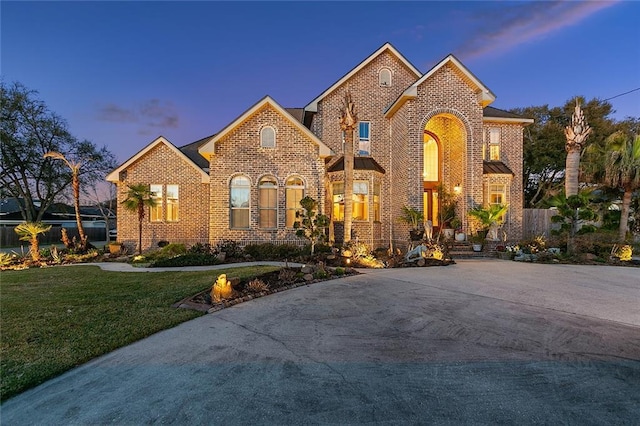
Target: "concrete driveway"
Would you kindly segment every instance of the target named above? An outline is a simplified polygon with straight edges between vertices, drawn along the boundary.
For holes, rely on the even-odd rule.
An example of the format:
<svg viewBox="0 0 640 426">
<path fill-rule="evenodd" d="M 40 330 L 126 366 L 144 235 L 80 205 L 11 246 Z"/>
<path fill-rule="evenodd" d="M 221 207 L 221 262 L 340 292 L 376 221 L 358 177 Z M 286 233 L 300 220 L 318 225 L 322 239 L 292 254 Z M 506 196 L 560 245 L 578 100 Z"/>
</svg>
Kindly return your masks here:
<svg viewBox="0 0 640 426">
<path fill-rule="evenodd" d="M 195 319 L 97 359 L 6 402 L 1 408 L 2 425 L 31 424 L 363 424 L 638 424 L 640 417 L 640 269 L 602 266 L 539 265 L 495 260 L 468 260 L 448 267 L 372 270 L 361 275 L 316 284 L 265 297 Z"/>
</svg>

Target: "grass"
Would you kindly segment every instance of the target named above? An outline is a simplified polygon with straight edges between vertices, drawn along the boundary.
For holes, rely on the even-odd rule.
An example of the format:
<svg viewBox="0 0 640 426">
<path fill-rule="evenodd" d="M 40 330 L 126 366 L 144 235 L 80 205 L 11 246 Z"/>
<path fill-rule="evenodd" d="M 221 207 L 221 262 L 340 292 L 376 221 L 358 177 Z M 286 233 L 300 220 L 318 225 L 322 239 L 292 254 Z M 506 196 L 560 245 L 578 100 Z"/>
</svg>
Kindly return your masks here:
<svg viewBox="0 0 640 426">
<path fill-rule="evenodd" d="M 277 269 L 271 266 L 260 266 L 211 271 L 150 273 L 124 273 L 103 271 L 95 266 L 74 266 L 2 272 L 0 283 L 0 328 L 1 332 L 0 371 L 0 399 L 3 401 L 85 362 L 150 335 L 202 315 L 196 311 L 171 308 L 172 303 L 210 287 L 217 275 L 224 273 L 246 278 Z"/>
</svg>

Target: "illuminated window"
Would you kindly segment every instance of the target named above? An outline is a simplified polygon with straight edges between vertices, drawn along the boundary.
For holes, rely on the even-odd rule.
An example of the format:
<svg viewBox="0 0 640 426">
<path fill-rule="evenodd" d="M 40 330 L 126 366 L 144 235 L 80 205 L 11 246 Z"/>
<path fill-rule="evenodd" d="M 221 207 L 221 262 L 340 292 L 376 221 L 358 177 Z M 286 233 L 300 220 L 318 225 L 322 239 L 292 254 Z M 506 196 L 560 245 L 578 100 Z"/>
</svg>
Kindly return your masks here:
<svg viewBox="0 0 640 426">
<path fill-rule="evenodd" d="M 370 154 L 370 122 L 366 121 L 359 121 L 359 130 L 358 132 L 359 136 L 359 140 L 358 155 L 365 156 L 369 156 Z"/>
<path fill-rule="evenodd" d="M 150 188 L 150 196 L 154 203 L 154 205 L 150 207 L 149 212 L 149 218 L 151 222 L 162 222 L 162 207 L 163 195 L 162 193 L 163 189 L 162 185 L 156 184 L 151 184 L 149 190 Z"/>
<path fill-rule="evenodd" d="M 275 130 L 271 127 L 266 126 L 268 127 L 264 127 L 261 131 L 261 147 L 266 148 L 275 148 L 276 143 L 275 138 Z"/>
<path fill-rule="evenodd" d="M 300 201 L 304 196 L 304 182 L 299 177 L 291 177 L 286 182 L 286 191 L 285 195 L 286 201 L 286 227 L 292 228 L 296 219 L 296 212 L 301 211 Z"/>
<path fill-rule="evenodd" d="M 507 203 L 506 194 L 506 184 L 490 184 L 489 187 L 489 204 L 494 205 L 504 205 Z M 504 220 L 504 216 L 499 219 Z"/>
<path fill-rule="evenodd" d="M 259 227 L 264 228 L 273 229 L 277 228 L 277 181 L 271 177 L 266 177 L 261 179 L 259 186 L 259 202 L 258 206 L 259 210 Z"/>
<path fill-rule="evenodd" d="M 489 131 L 489 159 L 492 161 L 500 161 L 500 128 L 490 128 Z"/>
<path fill-rule="evenodd" d="M 390 87 L 392 82 L 391 77 L 391 72 L 388 68 L 384 68 L 380 70 L 379 75 L 379 85 L 382 87 Z"/>
<path fill-rule="evenodd" d="M 169 221 L 174 222 L 179 220 L 179 192 L 178 185 L 166 185 L 166 220 Z"/>
<path fill-rule="evenodd" d="M 379 222 L 380 222 L 381 218 L 380 217 L 380 199 L 381 185 L 378 183 L 374 183 L 373 188 L 373 217 L 374 221 Z"/>
<path fill-rule="evenodd" d="M 250 180 L 245 176 L 236 176 L 231 180 L 230 189 L 230 227 L 245 229 L 249 228 L 250 187 Z"/>
<path fill-rule="evenodd" d="M 364 181 L 355 181 L 353 188 L 353 206 L 352 208 L 353 212 L 352 216 L 353 220 L 365 221 L 369 219 L 368 190 L 369 186 L 368 182 Z"/>
<path fill-rule="evenodd" d="M 344 183 L 338 182 L 333 184 L 333 201 L 332 199 L 333 205 L 332 215 L 334 221 L 344 221 Z"/>
<path fill-rule="evenodd" d="M 439 179 L 439 150 L 437 141 L 429 134 L 425 134 L 423 146 L 424 150 L 423 155 L 423 181 L 428 182 L 437 182 Z"/>
</svg>

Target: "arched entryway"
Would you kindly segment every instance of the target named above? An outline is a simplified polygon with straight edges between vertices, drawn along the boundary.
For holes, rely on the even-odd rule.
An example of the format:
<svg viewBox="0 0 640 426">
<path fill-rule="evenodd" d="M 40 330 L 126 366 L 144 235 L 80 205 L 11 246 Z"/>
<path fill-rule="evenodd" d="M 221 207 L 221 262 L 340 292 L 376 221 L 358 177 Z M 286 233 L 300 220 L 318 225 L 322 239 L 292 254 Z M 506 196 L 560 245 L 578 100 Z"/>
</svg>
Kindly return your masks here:
<svg viewBox="0 0 640 426">
<path fill-rule="evenodd" d="M 423 197 L 425 220 L 431 220 L 435 228 L 442 226 L 440 214 L 443 191 L 454 196 L 460 201 L 465 200 L 462 193 L 465 189 L 466 163 L 466 145 L 467 135 L 464 125 L 460 119 L 451 113 L 441 113 L 430 118 L 423 129 L 423 166 L 422 175 L 424 196 Z M 465 208 L 458 201 L 458 215 Z M 459 217 L 464 222 L 466 218 Z"/>
</svg>

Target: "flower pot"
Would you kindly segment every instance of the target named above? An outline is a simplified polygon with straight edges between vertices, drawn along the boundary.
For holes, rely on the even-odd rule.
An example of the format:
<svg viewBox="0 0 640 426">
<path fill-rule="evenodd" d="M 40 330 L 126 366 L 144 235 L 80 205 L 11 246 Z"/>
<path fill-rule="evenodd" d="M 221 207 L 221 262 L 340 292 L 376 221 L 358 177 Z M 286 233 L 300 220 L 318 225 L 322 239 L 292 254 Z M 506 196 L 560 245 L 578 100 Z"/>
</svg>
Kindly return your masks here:
<svg viewBox="0 0 640 426">
<path fill-rule="evenodd" d="M 119 254 L 121 250 L 121 244 L 113 244 L 113 243 L 108 245 L 110 254 Z"/>
<path fill-rule="evenodd" d="M 451 228 L 445 228 L 442 230 L 442 234 L 445 239 L 453 239 L 454 237 L 455 230 Z"/>
<path fill-rule="evenodd" d="M 455 240 L 458 241 L 465 241 L 466 237 L 466 234 L 464 232 L 460 232 L 455 234 Z"/>
<path fill-rule="evenodd" d="M 484 246 L 480 243 L 473 243 L 472 245 L 474 253 L 475 252 L 481 252 L 483 247 Z"/>
</svg>

